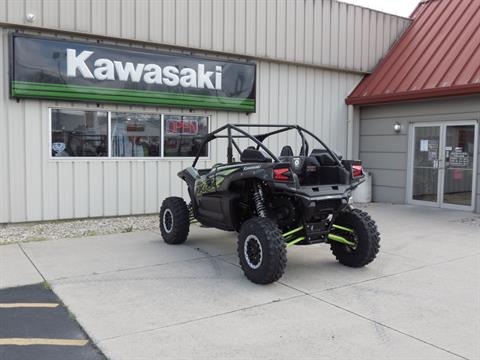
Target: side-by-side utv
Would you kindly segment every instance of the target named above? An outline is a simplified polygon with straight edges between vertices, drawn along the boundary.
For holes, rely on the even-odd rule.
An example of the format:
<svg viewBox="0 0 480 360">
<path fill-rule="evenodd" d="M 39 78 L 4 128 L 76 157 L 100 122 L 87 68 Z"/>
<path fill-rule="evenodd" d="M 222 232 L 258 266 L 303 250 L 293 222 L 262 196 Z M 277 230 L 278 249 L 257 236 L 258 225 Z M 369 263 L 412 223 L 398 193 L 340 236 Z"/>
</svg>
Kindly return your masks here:
<svg viewBox="0 0 480 360">
<path fill-rule="evenodd" d="M 306 245 L 320 243 L 329 243 L 333 254 L 340 263 L 352 267 L 361 267 L 373 261 L 379 249 L 379 234 L 376 224 L 367 213 L 351 206 L 351 191 L 365 179 L 360 161 L 344 160 L 327 146 L 315 135 L 302 127 L 290 125 L 228 124 L 208 134 L 203 141 L 192 165 L 178 173 L 179 177 L 187 183 L 190 200 L 188 204 L 181 197 L 169 197 L 164 200 L 160 212 L 160 231 L 166 243 L 181 244 L 187 239 L 190 223 L 197 221 L 206 226 L 228 231 L 238 231 L 238 254 L 241 266 L 246 276 L 254 283 L 265 284 L 277 281 L 283 274 L 287 263 L 286 249 L 293 245 Z M 227 139 L 227 163 L 218 163 L 207 169 L 196 169 L 199 156 L 210 142 L 219 138 Z M 288 131 L 297 132 L 300 148 L 299 153 L 295 155 L 290 145 L 284 145 L 278 157 L 264 143 L 269 136 L 278 135 Z M 248 139 L 253 146 L 239 148 L 240 139 Z M 256 129 L 259 133 L 252 136 L 247 129 Z M 238 151 L 239 161 L 234 161 L 234 150 Z"/>
</svg>

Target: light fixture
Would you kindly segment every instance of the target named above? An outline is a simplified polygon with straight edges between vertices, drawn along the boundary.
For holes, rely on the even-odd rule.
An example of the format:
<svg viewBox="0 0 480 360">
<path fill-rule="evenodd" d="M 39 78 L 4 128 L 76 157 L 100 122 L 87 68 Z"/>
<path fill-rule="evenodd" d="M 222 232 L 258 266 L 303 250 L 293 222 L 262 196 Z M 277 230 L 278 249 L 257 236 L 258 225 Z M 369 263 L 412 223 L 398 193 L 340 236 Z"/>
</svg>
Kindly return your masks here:
<svg viewBox="0 0 480 360">
<path fill-rule="evenodd" d="M 36 15 L 32 13 L 28 13 L 27 15 L 26 13 L 25 19 L 26 17 L 26 21 L 31 23 L 35 21 L 36 17 Z"/>
<path fill-rule="evenodd" d="M 399 133 L 401 132 L 401 128 L 402 128 L 400 123 L 399 122 L 395 122 L 393 126 L 393 128 L 395 132 L 395 133 Z"/>
</svg>

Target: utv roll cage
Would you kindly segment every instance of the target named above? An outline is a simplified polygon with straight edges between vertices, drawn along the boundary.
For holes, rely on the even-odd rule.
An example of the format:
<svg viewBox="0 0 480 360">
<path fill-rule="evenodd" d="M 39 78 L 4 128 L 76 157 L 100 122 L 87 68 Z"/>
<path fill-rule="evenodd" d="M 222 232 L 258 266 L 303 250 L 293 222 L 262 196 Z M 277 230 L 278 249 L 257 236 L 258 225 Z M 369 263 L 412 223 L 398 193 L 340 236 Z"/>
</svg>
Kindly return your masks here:
<svg viewBox="0 0 480 360">
<path fill-rule="evenodd" d="M 302 140 L 302 144 L 299 156 L 308 156 L 309 150 L 309 144 L 305 137 L 305 134 L 309 135 L 321 144 L 334 160 L 336 164 L 342 166 L 341 160 L 338 157 L 328 146 L 313 133 L 298 125 L 263 124 L 227 124 L 206 135 L 199 148 L 196 156 L 191 167 L 195 167 L 206 145 L 212 140 L 220 138 L 228 138 L 227 153 L 227 164 L 233 164 L 233 146 L 241 155 L 242 151 L 235 140 L 235 138 L 246 138 L 251 140 L 257 145 L 256 150 L 262 149 L 272 158 L 273 162 L 281 162 L 278 157 L 263 144 L 263 141 L 270 136 L 279 134 L 291 130 L 296 130 L 301 138 Z M 251 135 L 242 128 L 274 128 L 275 130 L 261 134 L 255 135 Z M 232 130 L 233 130 L 240 134 L 232 134 Z M 227 134 L 219 134 L 225 131 L 227 131 Z"/>
</svg>

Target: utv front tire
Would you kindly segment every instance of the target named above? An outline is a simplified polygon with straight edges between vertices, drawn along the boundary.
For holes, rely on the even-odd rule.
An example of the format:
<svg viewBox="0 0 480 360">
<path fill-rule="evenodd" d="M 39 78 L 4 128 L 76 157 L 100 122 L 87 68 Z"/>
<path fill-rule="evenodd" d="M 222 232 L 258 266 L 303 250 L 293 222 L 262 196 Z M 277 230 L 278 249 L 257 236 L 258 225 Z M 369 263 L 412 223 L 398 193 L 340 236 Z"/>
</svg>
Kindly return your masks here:
<svg viewBox="0 0 480 360">
<path fill-rule="evenodd" d="M 338 261 L 345 266 L 354 267 L 362 267 L 368 264 L 374 260 L 379 250 L 380 235 L 375 223 L 367 213 L 358 209 L 345 210 L 335 219 L 334 224 L 347 228 L 352 229 L 354 233 L 350 233 L 340 230 L 333 230 L 335 234 L 342 236 L 356 243 L 355 246 L 346 245 L 335 241 L 331 241 L 331 248 L 332 252 Z"/>
<path fill-rule="evenodd" d="M 246 221 L 241 227 L 238 237 L 238 246 L 237 250 L 241 267 L 246 277 L 255 284 L 268 284 L 276 281 L 282 277 L 285 269 L 287 260 L 286 253 L 286 245 L 278 226 L 271 220 L 264 218 L 255 217 Z"/>
<path fill-rule="evenodd" d="M 186 241 L 189 231 L 189 227 L 190 223 L 189 218 L 189 210 L 184 200 L 179 197 L 168 197 L 163 202 L 160 211 L 160 231 L 165 242 L 169 244 L 180 244 Z"/>
</svg>

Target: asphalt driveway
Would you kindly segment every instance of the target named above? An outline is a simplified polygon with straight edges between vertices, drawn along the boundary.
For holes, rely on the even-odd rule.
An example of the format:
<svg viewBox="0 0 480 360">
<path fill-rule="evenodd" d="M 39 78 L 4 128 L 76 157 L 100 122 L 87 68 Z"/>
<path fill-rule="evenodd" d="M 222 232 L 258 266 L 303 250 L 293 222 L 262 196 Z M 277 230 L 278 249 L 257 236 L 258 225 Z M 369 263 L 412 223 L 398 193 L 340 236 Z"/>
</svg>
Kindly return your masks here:
<svg viewBox="0 0 480 360">
<path fill-rule="evenodd" d="M 254 285 L 245 278 L 237 264 L 235 234 L 193 226 L 187 244 L 175 246 L 165 245 L 157 232 L 128 233 L 77 239 L 53 240 L 0 247 L 0 287 L 18 286 L 47 280 L 99 348 L 111 359 L 209 359 L 213 358 L 314 359 L 480 359 L 480 227 L 469 222 L 474 214 L 436 209 L 376 204 L 366 208 L 378 222 L 382 237 L 380 253 L 375 262 L 362 269 L 349 269 L 337 263 L 326 245 L 289 247 L 287 270 L 280 282 L 266 286 Z"/>
</svg>

